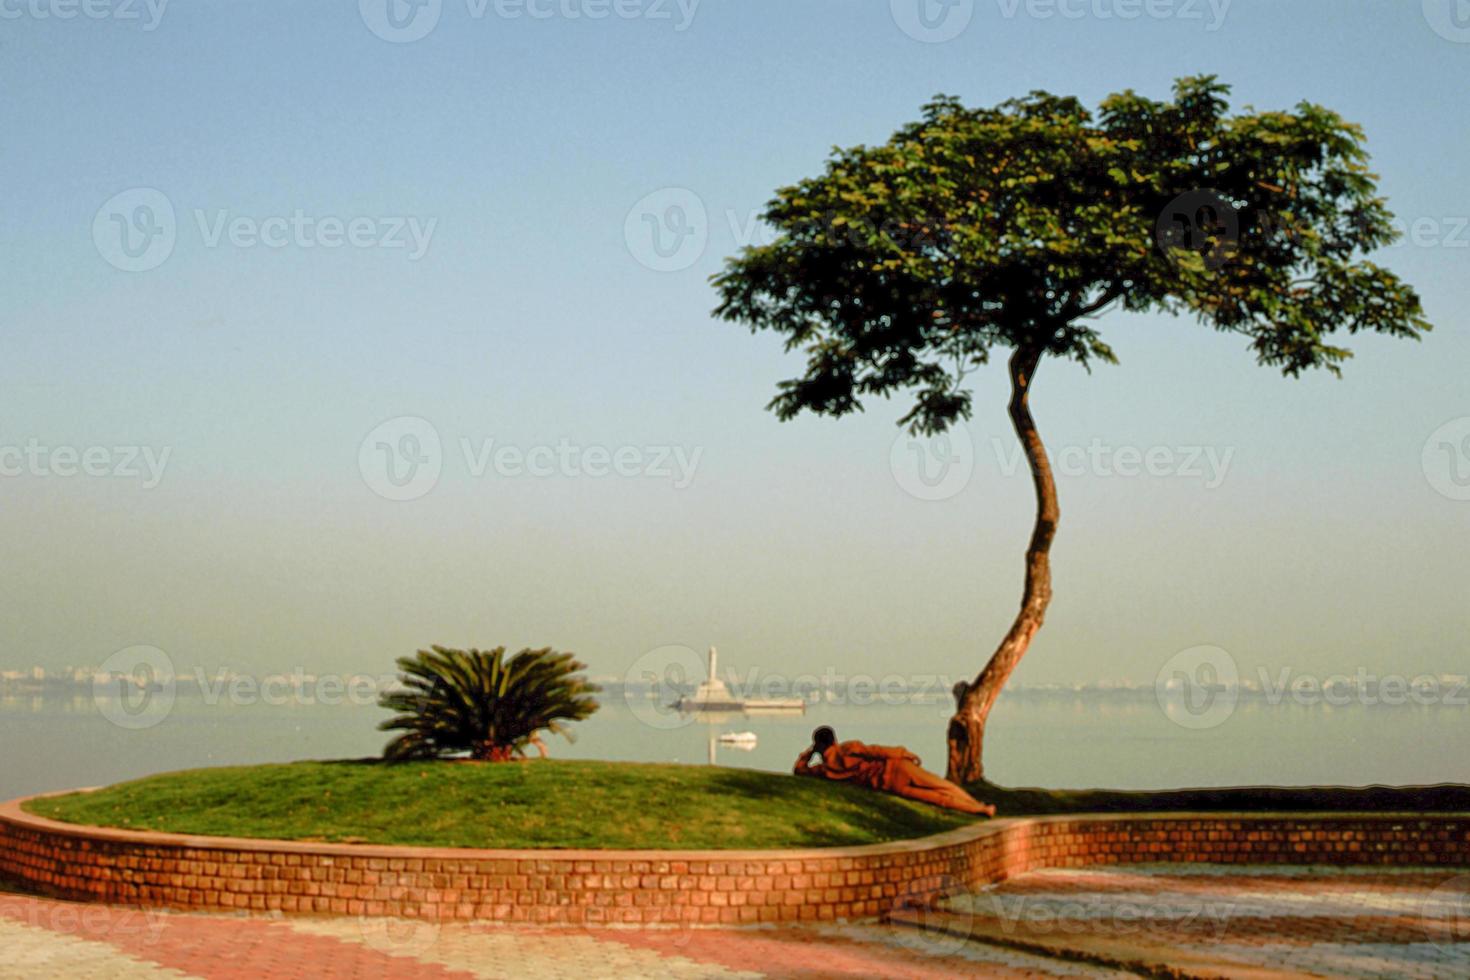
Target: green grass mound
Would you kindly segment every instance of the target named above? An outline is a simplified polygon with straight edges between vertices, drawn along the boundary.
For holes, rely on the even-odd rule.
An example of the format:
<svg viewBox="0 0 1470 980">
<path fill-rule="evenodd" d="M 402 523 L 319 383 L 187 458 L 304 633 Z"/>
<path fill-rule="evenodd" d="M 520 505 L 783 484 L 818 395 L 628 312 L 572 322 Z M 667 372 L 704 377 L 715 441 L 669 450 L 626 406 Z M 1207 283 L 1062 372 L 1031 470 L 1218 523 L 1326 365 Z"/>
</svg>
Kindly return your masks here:
<svg viewBox="0 0 1470 980">
<path fill-rule="evenodd" d="M 844 785 L 757 771 L 708 767 L 548 760 L 507 764 L 322 762 L 207 769 L 163 774 L 94 791 L 34 800 L 25 809 L 39 816 L 74 823 L 200 835 L 310 841 L 473 848 L 726 849 L 857 845 L 920 837 L 963 826 L 971 817 Z"/>
</svg>

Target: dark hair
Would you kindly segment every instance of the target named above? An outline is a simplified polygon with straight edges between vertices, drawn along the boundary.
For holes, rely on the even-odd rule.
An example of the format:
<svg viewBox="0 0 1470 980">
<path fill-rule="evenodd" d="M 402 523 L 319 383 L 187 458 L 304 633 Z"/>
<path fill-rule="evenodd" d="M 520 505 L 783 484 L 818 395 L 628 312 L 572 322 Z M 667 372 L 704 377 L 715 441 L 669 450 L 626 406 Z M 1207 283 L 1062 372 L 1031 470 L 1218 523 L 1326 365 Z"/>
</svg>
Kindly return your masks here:
<svg viewBox="0 0 1470 980">
<path fill-rule="evenodd" d="M 836 741 L 834 730 L 828 726 L 822 726 L 815 729 L 812 734 L 812 739 L 813 745 L 817 752 L 823 752 L 827 748 L 833 745 Z"/>
</svg>

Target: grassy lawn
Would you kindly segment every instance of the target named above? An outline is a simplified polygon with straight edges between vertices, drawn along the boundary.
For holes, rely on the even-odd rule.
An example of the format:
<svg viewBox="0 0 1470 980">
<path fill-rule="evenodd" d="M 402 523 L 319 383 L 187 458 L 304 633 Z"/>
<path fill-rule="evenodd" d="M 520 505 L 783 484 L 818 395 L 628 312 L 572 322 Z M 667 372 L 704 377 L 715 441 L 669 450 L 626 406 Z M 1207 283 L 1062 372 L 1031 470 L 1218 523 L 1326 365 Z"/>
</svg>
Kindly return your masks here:
<svg viewBox="0 0 1470 980">
<path fill-rule="evenodd" d="M 963 826 L 968 817 L 878 793 L 780 774 L 714 767 L 546 760 L 519 764 L 416 763 L 393 765 L 367 760 L 206 769 L 159 775 L 89 793 L 46 798 L 27 805 L 29 812 L 67 822 L 218 836 L 479 848 L 707 849 L 854 845 L 920 837 Z M 1013 789 L 984 784 L 970 788 L 978 798 L 997 804 L 1000 816 L 1151 811 L 1308 811 L 1470 812 L 1470 787 L 1269 788 L 1256 787 L 1148 792 Z"/>
<path fill-rule="evenodd" d="M 781 774 L 711 767 L 547 760 L 518 764 L 323 762 L 209 769 L 163 774 L 101 790 L 34 801 L 27 811 L 67 822 L 205 835 L 474 848 L 763 848 L 852 845 L 919 837 L 963 826 L 968 817 L 879 793 Z"/>
</svg>

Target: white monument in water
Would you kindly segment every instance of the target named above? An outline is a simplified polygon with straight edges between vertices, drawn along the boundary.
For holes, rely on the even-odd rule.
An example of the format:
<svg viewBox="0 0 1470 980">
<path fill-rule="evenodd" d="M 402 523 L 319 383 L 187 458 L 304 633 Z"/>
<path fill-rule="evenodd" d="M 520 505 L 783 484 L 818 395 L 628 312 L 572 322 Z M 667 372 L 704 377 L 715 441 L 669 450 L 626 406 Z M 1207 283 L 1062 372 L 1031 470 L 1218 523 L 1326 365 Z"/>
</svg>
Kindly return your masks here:
<svg viewBox="0 0 1470 980">
<path fill-rule="evenodd" d="M 677 710 L 689 712 L 758 712 L 767 711 L 786 712 L 790 711 L 804 712 L 806 702 L 799 698 L 751 699 L 734 696 L 717 674 L 718 651 L 712 645 L 709 650 L 709 671 L 707 679 L 701 682 L 693 695 L 681 698 L 676 705 Z"/>
<path fill-rule="evenodd" d="M 718 676 L 718 650 L 712 645 L 709 650 L 708 661 L 708 676 L 706 680 L 701 682 L 694 696 L 695 701 L 729 703 L 732 699 L 727 686 Z"/>
</svg>

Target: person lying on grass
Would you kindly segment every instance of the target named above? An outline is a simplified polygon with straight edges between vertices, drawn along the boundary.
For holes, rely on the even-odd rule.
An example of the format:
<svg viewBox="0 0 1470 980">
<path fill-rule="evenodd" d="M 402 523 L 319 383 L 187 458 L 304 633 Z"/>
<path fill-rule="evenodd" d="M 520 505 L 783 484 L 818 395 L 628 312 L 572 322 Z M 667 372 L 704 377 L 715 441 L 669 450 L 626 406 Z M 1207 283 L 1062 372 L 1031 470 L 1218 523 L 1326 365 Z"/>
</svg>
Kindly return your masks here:
<svg viewBox="0 0 1470 980">
<path fill-rule="evenodd" d="M 979 802 L 959 786 L 921 768 L 920 758 L 904 748 L 867 745 L 858 741 L 837 742 L 833 728 L 822 726 L 813 731 L 812 744 L 800 754 L 793 771 L 796 775 L 850 782 L 864 787 L 945 808 L 973 814 L 995 815 L 995 807 Z M 816 765 L 808 765 L 814 753 L 821 758 Z"/>
</svg>

